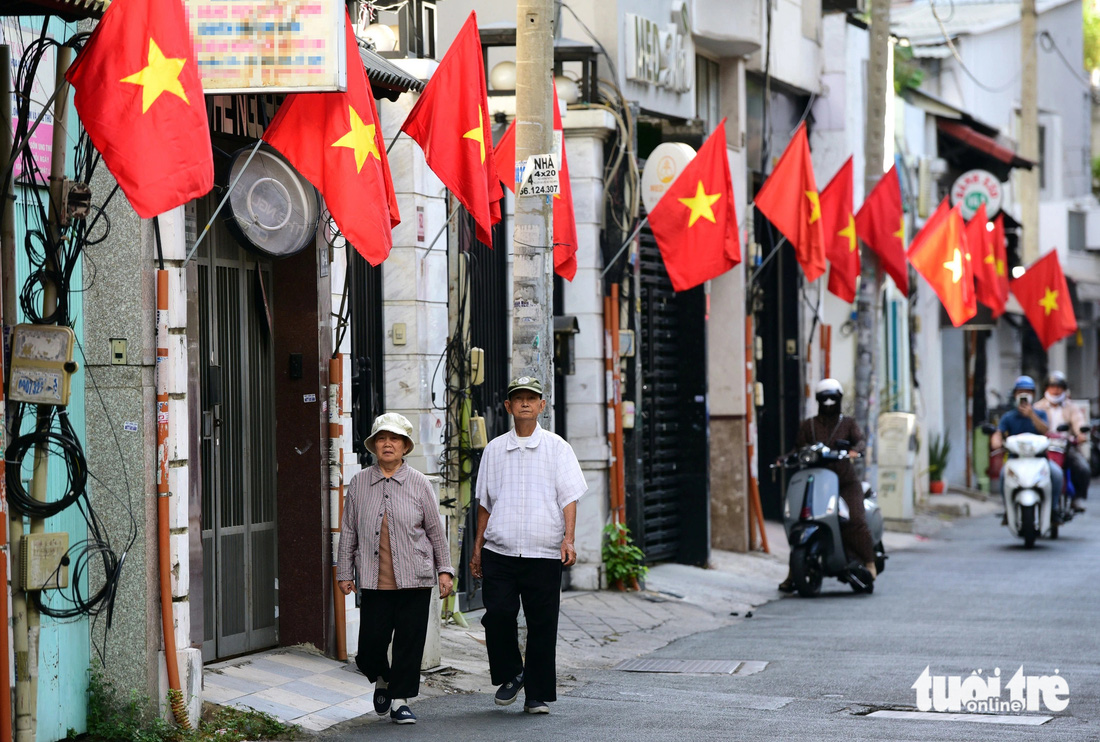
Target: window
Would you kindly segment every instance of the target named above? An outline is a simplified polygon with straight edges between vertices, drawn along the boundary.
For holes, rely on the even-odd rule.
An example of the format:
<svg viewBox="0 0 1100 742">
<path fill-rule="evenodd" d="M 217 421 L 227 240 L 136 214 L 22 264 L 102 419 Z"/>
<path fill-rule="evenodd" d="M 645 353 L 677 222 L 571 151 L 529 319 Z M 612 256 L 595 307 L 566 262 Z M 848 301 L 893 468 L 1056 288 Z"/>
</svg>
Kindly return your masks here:
<svg viewBox="0 0 1100 742">
<path fill-rule="evenodd" d="M 1046 190 L 1047 186 L 1047 161 L 1046 126 L 1040 125 L 1038 131 L 1039 176 L 1039 184 L 1040 190 Z"/>
<path fill-rule="evenodd" d="M 695 92 L 696 96 L 696 116 L 704 123 L 704 127 L 708 133 L 721 121 L 719 99 L 719 67 L 718 63 L 701 56 L 696 56 Z"/>
</svg>

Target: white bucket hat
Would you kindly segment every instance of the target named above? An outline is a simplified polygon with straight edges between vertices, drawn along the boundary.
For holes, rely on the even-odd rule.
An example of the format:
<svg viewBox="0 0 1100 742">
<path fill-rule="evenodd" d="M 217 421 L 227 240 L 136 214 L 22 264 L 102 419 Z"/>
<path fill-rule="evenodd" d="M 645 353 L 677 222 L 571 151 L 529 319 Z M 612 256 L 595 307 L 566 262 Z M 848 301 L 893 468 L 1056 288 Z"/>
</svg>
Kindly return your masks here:
<svg viewBox="0 0 1100 742">
<path fill-rule="evenodd" d="M 404 437 L 407 442 L 407 449 L 406 454 L 412 451 L 414 447 L 414 442 L 412 438 L 413 428 L 411 422 L 404 416 L 398 413 L 389 412 L 378 416 L 373 423 L 370 436 L 364 441 L 364 445 L 371 454 L 376 455 L 375 444 L 375 438 L 381 431 L 387 431 Z"/>
</svg>

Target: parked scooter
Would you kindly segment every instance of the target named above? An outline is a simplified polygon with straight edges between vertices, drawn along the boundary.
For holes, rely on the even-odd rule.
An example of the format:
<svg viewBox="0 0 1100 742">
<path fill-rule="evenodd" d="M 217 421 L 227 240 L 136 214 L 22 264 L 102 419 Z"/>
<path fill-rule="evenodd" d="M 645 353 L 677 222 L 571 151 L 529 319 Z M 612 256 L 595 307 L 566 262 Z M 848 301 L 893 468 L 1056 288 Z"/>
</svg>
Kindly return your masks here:
<svg viewBox="0 0 1100 742">
<path fill-rule="evenodd" d="M 811 597 L 819 594 L 824 577 L 835 577 L 857 592 L 873 593 L 874 580 L 864 565 L 846 555 L 841 536 L 841 524 L 849 518 L 848 505 L 839 494 L 839 480 L 834 472 L 824 466 L 824 462 L 850 458 L 847 450 L 833 450 L 821 443 L 815 443 L 788 454 L 771 467 L 797 469 L 787 484 L 784 511 L 784 524 L 790 546 L 790 576 L 800 596 Z M 863 483 L 866 518 L 874 542 L 876 569 L 880 576 L 885 567 L 886 557 L 882 541 L 884 526 L 876 495 L 867 483 Z"/>
<path fill-rule="evenodd" d="M 1045 457 L 1052 438 L 1032 433 L 1022 433 L 1006 438 L 1004 445 L 1010 456 L 1003 466 L 1004 478 L 1003 495 L 1006 511 L 1006 522 L 1011 534 L 1023 538 L 1026 547 L 1031 548 L 1040 535 L 1056 537 L 1057 531 L 1052 532 L 1052 510 L 1054 506 L 1051 479 L 1051 462 Z"/>
</svg>

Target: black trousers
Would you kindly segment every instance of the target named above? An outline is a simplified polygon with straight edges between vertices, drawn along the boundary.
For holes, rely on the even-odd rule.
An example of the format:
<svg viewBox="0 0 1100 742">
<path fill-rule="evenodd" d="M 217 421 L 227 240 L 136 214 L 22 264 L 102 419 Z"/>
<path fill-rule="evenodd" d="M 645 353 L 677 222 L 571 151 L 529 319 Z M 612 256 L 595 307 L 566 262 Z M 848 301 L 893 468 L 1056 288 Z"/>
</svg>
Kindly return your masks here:
<svg viewBox="0 0 1100 742">
<path fill-rule="evenodd" d="M 1088 463 L 1083 454 L 1076 448 L 1070 448 L 1066 454 L 1066 464 L 1070 473 L 1075 491 L 1074 498 L 1087 499 L 1089 485 L 1091 477 L 1091 471 Z"/>
<path fill-rule="evenodd" d="M 387 681 L 391 698 L 412 698 L 419 694 L 420 669 L 425 643 L 432 588 L 390 590 L 361 590 L 359 643 L 356 665 L 372 683 L 379 678 Z M 392 639 L 393 647 L 392 665 L 386 656 Z"/>
<path fill-rule="evenodd" d="M 482 548 L 482 558 L 484 615 L 482 621 L 484 627 L 492 683 L 499 686 L 523 672 L 526 698 L 547 702 L 556 701 L 556 648 L 562 566 L 560 559 L 527 558 L 505 556 Z M 526 659 L 522 658 L 519 651 L 517 621 L 521 600 L 527 624 Z"/>
</svg>

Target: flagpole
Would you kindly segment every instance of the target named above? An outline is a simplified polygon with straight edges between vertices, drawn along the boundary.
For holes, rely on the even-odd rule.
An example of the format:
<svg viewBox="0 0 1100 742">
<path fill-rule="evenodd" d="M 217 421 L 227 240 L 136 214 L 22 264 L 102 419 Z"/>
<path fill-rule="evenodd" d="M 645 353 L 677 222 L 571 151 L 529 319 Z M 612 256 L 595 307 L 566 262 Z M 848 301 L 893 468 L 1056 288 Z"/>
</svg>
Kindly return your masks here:
<svg viewBox="0 0 1100 742">
<path fill-rule="evenodd" d="M 387 156 L 388 156 L 393 147 L 400 137 L 404 130 L 399 130 L 386 148 L 386 152 Z"/>
<path fill-rule="evenodd" d="M 648 215 L 639 222 L 639 223 L 628 238 L 624 242 L 617 252 L 605 267 L 601 273 L 601 278 L 605 275 L 610 268 L 614 265 L 625 250 L 634 240 L 640 231 L 649 220 Z"/>
<path fill-rule="evenodd" d="M 784 235 L 778 242 L 765 259 L 761 263 L 751 274 L 748 280 L 750 284 L 753 283 L 756 277 L 765 266 L 779 251 L 787 241 L 787 239 Z"/>
<path fill-rule="evenodd" d="M 186 256 L 184 262 L 185 265 L 192 257 L 199 246 L 205 238 L 216 218 L 229 199 L 232 192 L 246 171 L 248 166 L 264 141 L 259 139 L 235 178 L 226 191 L 222 200 L 210 218 L 196 242 Z"/>
<path fill-rule="evenodd" d="M 426 254 L 431 252 L 434 246 L 445 231 L 461 206 L 461 203 L 456 203 L 456 205 L 447 218 L 444 224 L 437 233 L 435 237 L 428 247 Z"/>
</svg>

